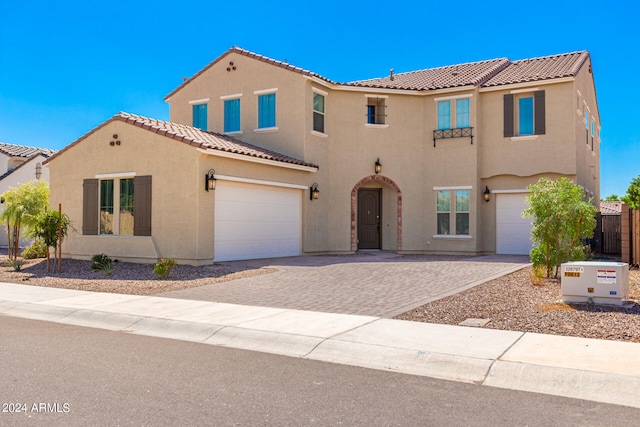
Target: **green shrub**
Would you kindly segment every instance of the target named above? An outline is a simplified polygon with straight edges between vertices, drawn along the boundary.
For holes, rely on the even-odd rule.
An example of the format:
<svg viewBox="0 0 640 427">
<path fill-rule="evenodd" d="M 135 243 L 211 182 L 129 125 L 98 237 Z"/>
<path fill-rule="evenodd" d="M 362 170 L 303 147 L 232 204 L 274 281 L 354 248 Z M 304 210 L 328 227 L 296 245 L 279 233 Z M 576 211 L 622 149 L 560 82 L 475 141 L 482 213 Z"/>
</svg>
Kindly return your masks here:
<svg viewBox="0 0 640 427">
<path fill-rule="evenodd" d="M 93 263 L 92 264 L 92 269 L 98 271 L 103 271 L 107 276 L 111 276 L 113 273 L 113 269 L 112 260 L 105 254 L 93 255 L 92 259 Z"/>
<path fill-rule="evenodd" d="M 157 263 L 156 263 L 154 268 L 153 273 L 157 275 L 163 279 L 167 278 L 171 271 L 177 264 L 175 260 L 167 258 L 163 258 Z"/>
<path fill-rule="evenodd" d="M 45 258 L 47 249 L 45 244 L 42 239 L 35 239 L 32 244 L 23 250 L 22 255 L 23 258 L 28 259 Z"/>
<path fill-rule="evenodd" d="M 25 261 L 21 259 L 14 259 L 10 260 L 10 261 L 12 268 L 13 266 L 14 271 L 18 272 L 21 271 L 21 268 Z"/>
</svg>

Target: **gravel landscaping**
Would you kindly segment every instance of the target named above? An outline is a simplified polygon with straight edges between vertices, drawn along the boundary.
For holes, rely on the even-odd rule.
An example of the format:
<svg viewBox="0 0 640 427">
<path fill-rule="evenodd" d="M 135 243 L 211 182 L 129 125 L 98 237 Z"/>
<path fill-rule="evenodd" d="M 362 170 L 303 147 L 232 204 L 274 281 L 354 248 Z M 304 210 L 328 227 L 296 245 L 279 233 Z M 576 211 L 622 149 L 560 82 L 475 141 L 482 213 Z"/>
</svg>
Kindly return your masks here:
<svg viewBox="0 0 640 427">
<path fill-rule="evenodd" d="M 488 328 L 634 342 L 640 342 L 640 271 L 633 268 L 630 272 L 630 299 L 634 304 L 629 308 L 580 304 L 565 304 L 560 302 L 560 280 L 547 280 L 537 285 L 532 284 L 532 269 L 529 267 L 457 294 L 419 307 L 396 317 L 396 319 L 456 325 L 470 318 L 490 320 L 484 327 Z M 151 295 L 264 274 L 273 273 L 275 269 L 266 267 L 254 269 L 222 264 L 201 267 L 177 266 L 171 273 L 168 279 L 160 280 L 153 272 L 153 265 L 146 264 L 116 263 L 111 276 L 91 269 L 91 262 L 65 259 L 62 263 L 62 273 L 57 274 L 57 266 L 52 262 L 52 273 L 46 273 L 46 260 L 26 260 L 19 271 L 15 271 L 4 256 L 0 261 L 0 281 L 13 283 L 101 292 L 147 295 Z"/>
</svg>

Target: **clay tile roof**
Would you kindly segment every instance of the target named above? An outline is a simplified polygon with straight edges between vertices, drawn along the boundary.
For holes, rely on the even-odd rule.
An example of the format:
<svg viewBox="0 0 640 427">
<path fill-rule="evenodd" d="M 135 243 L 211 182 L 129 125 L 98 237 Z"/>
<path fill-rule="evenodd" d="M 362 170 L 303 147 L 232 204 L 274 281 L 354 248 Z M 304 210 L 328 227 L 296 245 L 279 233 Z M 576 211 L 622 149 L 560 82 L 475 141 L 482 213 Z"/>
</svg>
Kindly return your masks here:
<svg viewBox="0 0 640 427">
<path fill-rule="evenodd" d="M 64 148 L 51 158 L 47 162 L 81 141 L 102 127 L 113 121 L 122 121 L 198 148 L 216 150 L 279 162 L 311 167 L 318 168 L 318 166 L 310 163 L 253 145 L 246 143 L 226 135 L 205 131 L 188 126 L 127 113 L 120 112 L 108 120 Z"/>
<path fill-rule="evenodd" d="M 555 55 L 521 60 L 513 62 L 505 69 L 483 84 L 482 87 L 487 87 L 544 80 L 548 79 L 568 77 L 574 77 L 578 72 L 590 55 L 585 51 L 575 52 Z"/>
<path fill-rule="evenodd" d="M 420 91 L 467 86 L 471 85 L 476 86 L 491 78 L 509 65 L 509 60 L 505 57 L 491 60 L 461 64 L 396 74 L 382 78 L 350 82 L 345 84 L 351 86 L 392 89 L 415 90 Z"/>
<path fill-rule="evenodd" d="M 34 155 L 41 154 L 45 157 L 49 157 L 54 154 L 56 150 L 45 148 L 30 147 L 26 146 L 10 144 L 0 142 L 0 152 L 8 156 L 25 158 L 26 159 L 31 157 Z"/>
<path fill-rule="evenodd" d="M 302 68 L 294 66 L 286 62 L 277 60 L 234 46 L 227 51 L 215 59 L 191 77 L 183 82 L 183 83 L 170 93 L 164 97 L 165 101 L 193 80 L 217 63 L 223 60 L 229 53 L 235 53 L 280 67 L 295 72 L 305 75 L 318 78 L 331 83 L 336 83 L 318 74 Z"/>
<path fill-rule="evenodd" d="M 622 209 L 622 203 L 624 202 L 618 201 L 600 201 L 600 211 L 602 215 L 621 215 Z"/>
</svg>

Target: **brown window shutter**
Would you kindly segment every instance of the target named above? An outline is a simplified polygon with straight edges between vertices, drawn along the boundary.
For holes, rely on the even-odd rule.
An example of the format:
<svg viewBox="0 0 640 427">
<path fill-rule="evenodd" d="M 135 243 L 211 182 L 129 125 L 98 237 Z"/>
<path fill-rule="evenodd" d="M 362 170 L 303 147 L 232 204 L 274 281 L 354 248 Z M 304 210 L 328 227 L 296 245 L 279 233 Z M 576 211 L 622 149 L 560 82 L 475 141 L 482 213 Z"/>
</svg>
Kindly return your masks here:
<svg viewBox="0 0 640 427">
<path fill-rule="evenodd" d="M 151 223 L 152 201 L 152 176 L 136 176 L 134 179 L 134 236 L 151 236 Z"/>
<path fill-rule="evenodd" d="M 99 224 L 98 187 L 99 179 L 85 179 L 83 182 L 83 216 L 82 231 L 83 235 L 97 235 L 99 230 Z"/>
<path fill-rule="evenodd" d="M 514 137 L 514 94 L 504 94 L 504 137 Z"/>
<path fill-rule="evenodd" d="M 545 112 L 545 90 L 534 92 L 534 121 L 535 119 L 534 128 L 534 133 L 537 135 L 541 134 L 545 134 L 546 129 Z"/>
</svg>

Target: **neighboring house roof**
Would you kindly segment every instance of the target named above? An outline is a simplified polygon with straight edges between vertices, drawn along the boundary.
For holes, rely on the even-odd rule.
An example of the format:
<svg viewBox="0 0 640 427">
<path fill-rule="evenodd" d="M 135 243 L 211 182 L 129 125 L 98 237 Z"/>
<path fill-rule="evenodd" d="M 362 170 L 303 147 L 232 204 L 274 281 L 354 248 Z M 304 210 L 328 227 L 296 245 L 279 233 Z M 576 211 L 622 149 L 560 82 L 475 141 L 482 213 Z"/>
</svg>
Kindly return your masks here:
<svg viewBox="0 0 640 427">
<path fill-rule="evenodd" d="M 318 168 L 318 166 L 307 162 L 250 144 L 241 141 L 226 135 L 204 131 L 188 126 L 149 118 L 124 112 L 120 112 L 114 116 L 67 146 L 48 159 L 43 163 L 47 163 L 88 137 L 99 129 L 114 121 L 121 121 L 178 141 L 197 148 L 216 150 L 279 162 Z"/>
<path fill-rule="evenodd" d="M 19 170 L 24 166 L 25 166 L 30 163 L 31 160 L 34 159 L 40 155 L 41 155 L 46 158 L 51 157 L 42 153 L 39 152 L 34 154 L 23 162 L 22 162 L 12 169 L 8 171 L 1 175 L 0 176 L 0 181 L 4 180 L 7 177 L 11 175 L 15 172 Z"/>
<path fill-rule="evenodd" d="M 619 201 L 600 201 L 600 211 L 602 215 L 621 215 L 623 202 Z"/>
<path fill-rule="evenodd" d="M 29 158 L 36 154 L 41 154 L 46 157 L 53 155 L 57 151 L 52 149 L 44 148 L 30 147 L 26 146 L 10 144 L 8 144 L 0 141 L 0 153 L 13 157 Z"/>
<path fill-rule="evenodd" d="M 473 85 L 477 86 L 494 76 L 502 70 L 509 66 L 509 60 L 505 58 L 484 61 L 467 63 L 390 75 L 384 78 L 356 81 L 344 84 L 351 86 L 379 88 L 413 90 L 432 90 Z"/>
<path fill-rule="evenodd" d="M 506 68 L 486 82 L 481 85 L 487 87 L 528 82 L 559 78 L 568 77 L 574 77 L 589 57 L 589 53 L 585 51 L 575 52 L 555 55 L 521 60 L 512 62 Z"/>
<path fill-rule="evenodd" d="M 234 46 L 227 51 L 215 59 L 206 66 L 191 77 L 187 79 L 179 86 L 169 94 L 165 96 L 164 100 L 167 101 L 170 97 L 192 81 L 217 63 L 223 60 L 229 54 L 234 53 L 255 59 L 292 71 L 305 75 L 315 77 L 326 81 L 330 83 L 336 83 L 316 73 L 291 65 L 286 62 L 277 60 Z"/>
</svg>

